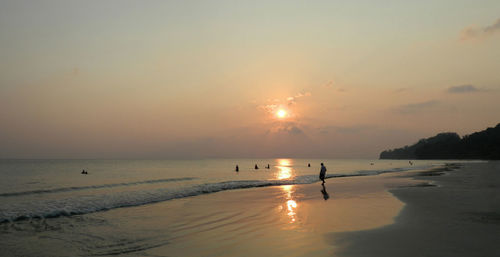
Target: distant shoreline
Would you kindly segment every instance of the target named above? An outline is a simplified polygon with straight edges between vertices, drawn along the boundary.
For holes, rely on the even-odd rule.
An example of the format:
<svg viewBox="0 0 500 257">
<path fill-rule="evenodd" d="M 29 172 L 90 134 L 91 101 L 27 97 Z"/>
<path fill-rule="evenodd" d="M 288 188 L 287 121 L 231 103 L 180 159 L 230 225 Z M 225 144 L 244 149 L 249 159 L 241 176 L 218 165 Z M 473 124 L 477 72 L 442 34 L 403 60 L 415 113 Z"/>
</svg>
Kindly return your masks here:
<svg viewBox="0 0 500 257">
<path fill-rule="evenodd" d="M 390 150 L 386 150 L 380 153 L 379 159 L 391 159 L 428 160 L 500 160 L 500 122 L 496 127 L 491 128 L 465 136 L 461 138 L 457 133 L 448 132 L 444 133 L 440 133 L 435 136 L 420 140 L 416 143 L 410 146 L 406 146 Z"/>
</svg>

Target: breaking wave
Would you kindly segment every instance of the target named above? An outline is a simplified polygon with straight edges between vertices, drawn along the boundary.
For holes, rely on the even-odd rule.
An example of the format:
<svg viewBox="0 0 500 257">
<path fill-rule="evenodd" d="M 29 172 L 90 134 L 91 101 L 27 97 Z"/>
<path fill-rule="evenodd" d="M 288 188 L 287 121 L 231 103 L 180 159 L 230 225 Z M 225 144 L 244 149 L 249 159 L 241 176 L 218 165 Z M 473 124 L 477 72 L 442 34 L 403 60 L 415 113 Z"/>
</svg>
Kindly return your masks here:
<svg viewBox="0 0 500 257">
<path fill-rule="evenodd" d="M 0 193 L 0 197 L 4 197 L 17 196 L 37 194 L 50 193 L 56 193 L 74 191 L 92 189 L 111 188 L 121 186 L 129 186 L 143 184 L 150 184 L 159 183 L 174 182 L 190 180 L 196 179 L 192 177 L 186 177 L 184 178 L 172 178 L 166 179 L 150 180 L 133 182 L 121 183 L 108 184 L 96 185 L 85 186 L 73 187 L 66 187 L 50 189 L 33 190 L 27 191 L 16 192 Z"/>
<path fill-rule="evenodd" d="M 7 204 L 0 207 L 0 223 L 36 218 L 49 218 L 91 213 L 124 207 L 138 206 L 170 200 L 218 192 L 228 190 L 285 185 L 304 184 L 311 184 L 319 181 L 318 175 L 305 175 L 286 180 L 246 180 L 199 184 L 177 188 L 165 188 L 135 191 L 119 192 L 66 198 Z M 131 185 L 147 183 L 156 183 L 195 179 L 193 178 L 178 178 L 174 179 L 153 180 L 128 183 L 98 185 L 85 187 L 67 188 L 61 188 L 46 190 L 39 190 L 11 193 L 5 193 L 0 196 L 11 196 L 44 193 L 51 193 L 78 190 Z M 400 168 L 388 170 L 382 170 L 360 171 L 356 173 L 344 174 L 328 174 L 325 178 L 332 178 L 375 175 L 383 173 L 403 171 L 413 169 L 421 169 L 423 166 L 411 168 Z"/>
</svg>

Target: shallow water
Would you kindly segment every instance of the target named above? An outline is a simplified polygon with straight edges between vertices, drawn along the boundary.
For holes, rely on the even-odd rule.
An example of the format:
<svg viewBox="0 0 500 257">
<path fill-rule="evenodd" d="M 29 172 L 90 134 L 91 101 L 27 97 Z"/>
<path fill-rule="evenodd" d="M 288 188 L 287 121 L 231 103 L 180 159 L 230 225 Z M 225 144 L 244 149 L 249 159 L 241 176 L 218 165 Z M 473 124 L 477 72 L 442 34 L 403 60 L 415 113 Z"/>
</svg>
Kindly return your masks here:
<svg viewBox="0 0 500 257">
<path fill-rule="evenodd" d="M 380 160 L 325 160 L 279 159 L 253 160 L 247 159 L 208 159 L 204 160 L 0 160 L 0 174 L 3 178 L 0 182 L 0 222 L 13 221 L 22 219 L 56 217 L 90 213 L 123 207 L 136 206 L 228 190 L 278 185 L 307 184 L 317 182 L 320 162 L 324 162 L 328 169 L 327 177 L 365 175 L 427 167 L 444 163 L 440 161 L 416 161 L 411 166 L 408 161 Z M 83 168 L 90 174 L 80 174 Z M 236 165 L 239 165 L 239 173 L 234 171 Z M 256 163 L 260 169 L 253 169 Z M 270 168 L 266 169 L 268 163 Z"/>
<path fill-rule="evenodd" d="M 3 256 L 225 256 L 245 256 L 266 255 L 267 250 L 272 249 L 272 256 L 329 256 L 332 250 L 321 237 L 327 232 L 367 228 L 390 222 L 401 204 L 383 189 L 372 189 L 372 182 L 348 188 L 341 182 L 354 176 L 385 173 L 441 165 L 442 161 L 415 161 L 413 167 L 406 161 L 356 160 L 310 160 L 288 159 L 251 160 L 243 159 L 224 159 L 218 160 L 4 160 L 0 162 L 0 173 L 4 179 L 0 183 L 0 247 Z M 295 184 L 310 184 L 318 182 L 319 162 L 324 162 L 328 170 L 327 188 L 332 197 L 325 206 L 320 184 L 311 185 L 314 193 L 308 193 Z M 360 205 L 372 211 L 357 212 Z M 236 164 L 241 168 L 239 172 L 233 171 Z M 85 168 L 89 175 L 79 174 Z M 256 162 L 261 169 L 253 170 Z M 269 163 L 270 169 L 263 168 Z"/>
</svg>

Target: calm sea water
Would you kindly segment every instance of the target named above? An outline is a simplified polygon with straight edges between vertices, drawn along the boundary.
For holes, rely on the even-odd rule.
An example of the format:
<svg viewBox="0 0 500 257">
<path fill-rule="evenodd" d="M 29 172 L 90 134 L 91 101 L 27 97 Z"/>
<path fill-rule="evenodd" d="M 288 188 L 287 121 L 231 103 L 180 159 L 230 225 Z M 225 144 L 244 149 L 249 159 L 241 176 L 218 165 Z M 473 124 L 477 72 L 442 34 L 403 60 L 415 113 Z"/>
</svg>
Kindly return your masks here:
<svg viewBox="0 0 500 257">
<path fill-rule="evenodd" d="M 324 160 L 302 159 L 207 159 L 203 160 L 0 160 L 0 223 L 37 218 L 53 218 L 98 212 L 123 207 L 138 206 L 188 197 L 192 197 L 227 190 L 278 185 L 307 184 L 319 181 L 318 176 L 320 163 L 324 162 L 327 168 L 327 178 L 333 179 L 340 176 L 372 175 L 387 172 L 395 172 L 412 169 L 421 169 L 445 163 L 442 161 L 414 161 L 412 166 L 408 161 L 382 160 Z M 235 172 L 235 165 L 239 165 L 239 172 Z M 89 174 L 80 174 L 84 168 Z M 253 169 L 257 163 L 259 169 Z M 270 169 L 264 168 L 269 164 Z"/>
</svg>

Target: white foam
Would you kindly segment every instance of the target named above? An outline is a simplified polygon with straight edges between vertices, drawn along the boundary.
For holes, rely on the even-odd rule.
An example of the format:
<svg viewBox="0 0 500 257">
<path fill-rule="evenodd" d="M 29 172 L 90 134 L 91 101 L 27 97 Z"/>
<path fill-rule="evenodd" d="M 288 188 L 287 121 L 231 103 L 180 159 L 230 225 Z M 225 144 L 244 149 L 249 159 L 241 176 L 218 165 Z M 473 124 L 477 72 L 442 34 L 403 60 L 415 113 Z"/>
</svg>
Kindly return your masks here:
<svg viewBox="0 0 500 257">
<path fill-rule="evenodd" d="M 181 198 L 194 196 L 228 190 L 282 185 L 305 184 L 315 183 L 319 181 L 318 175 L 304 175 L 288 180 L 259 180 L 231 181 L 201 184 L 172 189 L 164 189 L 166 188 L 148 190 L 120 192 L 95 195 L 91 196 L 83 196 L 61 199 L 4 204 L 0 208 L 0 223 L 3 222 L 34 218 L 46 218 L 90 213 L 123 207 L 137 206 Z M 407 169 L 393 169 L 389 170 L 382 170 L 360 171 L 354 174 L 327 174 L 327 178 L 374 175 L 382 173 L 402 171 Z M 423 167 L 415 167 L 409 169 L 418 169 Z"/>
</svg>

